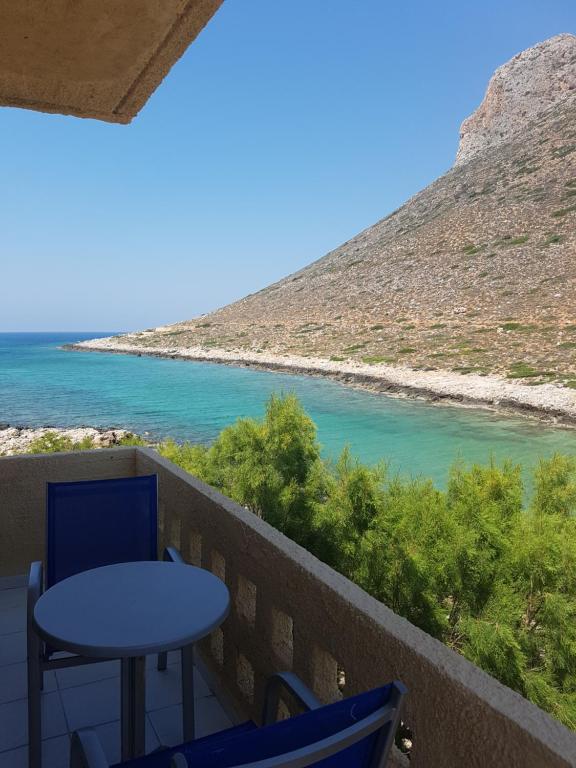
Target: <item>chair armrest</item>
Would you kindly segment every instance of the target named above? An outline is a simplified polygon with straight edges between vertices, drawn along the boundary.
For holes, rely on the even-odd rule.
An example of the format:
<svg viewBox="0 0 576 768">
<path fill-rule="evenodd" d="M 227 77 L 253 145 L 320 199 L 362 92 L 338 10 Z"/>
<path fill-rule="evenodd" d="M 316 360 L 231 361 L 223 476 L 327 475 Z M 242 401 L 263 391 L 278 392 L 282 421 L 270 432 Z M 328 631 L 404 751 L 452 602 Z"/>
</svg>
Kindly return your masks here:
<svg viewBox="0 0 576 768">
<path fill-rule="evenodd" d="M 185 560 L 184 559 L 177 548 L 169 546 L 164 549 L 163 560 L 165 561 L 184 564 Z"/>
<path fill-rule="evenodd" d="M 42 593 L 43 581 L 43 566 L 41 561 L 36 561 L 31 563 L 27 589 L 27 622 L 28 630 L 33 630 L 33 618 L 35 605 Z"/>
<path fill-rule="evenodd" d="M 41 561 L 36 561 L 31 563 L 30 567 L 27 591 L 27 596 L 28 606 L 34 606 L 42 592 L 43 570 L 43 565 Z"/>
<path fill-rule="evenodd" d="M 262 725 L 268 725 L 276 720 L 280 692 L 282 688 L 287 689 L 303 708 L 307 711 L 313 710 L 321 707 L 321 703 L 312 692 L 294 673 L 288 672 L 281 672 L 273 675 L 269 678 L 266 687 L 262 720 Z"/>
<path fill-rule="evenodd" d="M 70 768 L 110 768 L 110 764 L 107 759 L 103 749 L 95 731 L 91 729 L 81 729 L 73 733 L 71 744 L 71 753 Z"/>
</svg>

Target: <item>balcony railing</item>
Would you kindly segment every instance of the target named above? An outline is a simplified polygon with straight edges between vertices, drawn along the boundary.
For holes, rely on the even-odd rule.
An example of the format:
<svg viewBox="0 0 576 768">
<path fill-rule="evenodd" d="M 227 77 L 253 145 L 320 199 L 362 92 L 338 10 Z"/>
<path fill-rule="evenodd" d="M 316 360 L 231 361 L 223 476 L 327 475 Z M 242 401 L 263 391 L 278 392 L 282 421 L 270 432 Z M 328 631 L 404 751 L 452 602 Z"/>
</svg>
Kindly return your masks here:
<svg viewBox="0 0 576 768">
<path fill-rule="evenodd" d="M 123 448 L 68 454 L 0 458 L 0 575 L 24 573 L 32 560 L 43 558 L 45 487 L 46 480 L 77 480 L 157 473 L 159 477 L 161 545 L 178 545 L 187 561 L 211 570 L 226 582 L 232 595 L 232 612 L 221 628 L 200 644 L 201 659 L 216 681 L 217 691 L 243 717 L 259 718 L 265 680 L 274 671 L 291 668 L 325 701 L 351 695 L 396 678 L 402 680 L 410 689 L 403 719 L 413 735 L 410 765 L 447 768 L 459 766 L 549 768 L 576 765 L 576 735 L 539 709 L 403 619 L 250 512 L 170 463 L 149 448 Z M 408 761 L 398 753 L 393 761 L 401 766 Z"/>
</svg>

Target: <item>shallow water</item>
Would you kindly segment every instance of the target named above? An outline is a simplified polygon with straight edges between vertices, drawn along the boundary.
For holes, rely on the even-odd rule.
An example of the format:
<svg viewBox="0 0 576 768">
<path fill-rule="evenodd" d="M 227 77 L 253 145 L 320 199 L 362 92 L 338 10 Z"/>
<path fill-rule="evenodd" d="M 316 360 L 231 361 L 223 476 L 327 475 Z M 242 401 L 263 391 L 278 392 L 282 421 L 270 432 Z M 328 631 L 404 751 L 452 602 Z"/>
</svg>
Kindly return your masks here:
<svg viewBox="0 0 576 768">
<path fill-rule="evenodd" d="M 509 457 L 528 466 L 556 451 L 576 454 L 576 431 L 550 427 L 519 417 L 504 416 L 477 409 L 466 409 L 391 398 L 378 394 L 349 388 L 329 380 L 204 363 L 98 353 L 62 351 L 61 344 L 110 334 L 99 333 L 0 334 L 0 421 L 29 426 L 119 426 L 156 438 L 171 436 L 179 440 L 211 441 L 223 427 L 241 416 L 260 416 L 271 392 L 295 392 L 318 427 L 319 438 L 326 456 L 335 457 L 346 444 L 358 458 L 371 463 L 384 459 L 390 461 L 392 469 L 432 478 L 443 486 L 448 468 L 455 459 L 486 462 L 492 453 L 497 459 Z"/>
</svg>

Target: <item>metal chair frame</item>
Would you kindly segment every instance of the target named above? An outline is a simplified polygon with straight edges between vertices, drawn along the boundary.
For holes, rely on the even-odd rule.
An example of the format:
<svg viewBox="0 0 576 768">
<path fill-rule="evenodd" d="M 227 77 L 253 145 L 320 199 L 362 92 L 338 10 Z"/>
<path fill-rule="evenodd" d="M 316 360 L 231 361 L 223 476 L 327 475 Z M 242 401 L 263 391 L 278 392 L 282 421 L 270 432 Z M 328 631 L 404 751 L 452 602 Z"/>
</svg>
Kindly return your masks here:
<svg viewBox="0 0 576 768">
<path fill-rule="evenodd" d="M 385 768 L 393 744 L 396 731 L 400 723 L 401 709 L 407 690 L 401 682 L 395 680 L 388 702 L 366 717 L 338 733 L 293 751 L 254 762 L 238 764 L 233 768 L 306 768 L 337 754 L 375 732 L 380 732 L 368 761 L 362 768 Z M 320 708 L 321 704 L 314 695 L 295 674 L 288 672 L 274 674 L 269 680 L 266 689 L 263 716 L 263 728 L 275 721 L 281 689 L 286 689 L 306 712 Z M 73 733 L 70 768 L 111 768 L 95 731 L 91 729 L 83 729 Z M 191 768 L 185 755 L 180 751 L 172 754 L 165 768 Z M 146 767 L 146 757 L 140 759 L 142 768 Z"/>
</svg>

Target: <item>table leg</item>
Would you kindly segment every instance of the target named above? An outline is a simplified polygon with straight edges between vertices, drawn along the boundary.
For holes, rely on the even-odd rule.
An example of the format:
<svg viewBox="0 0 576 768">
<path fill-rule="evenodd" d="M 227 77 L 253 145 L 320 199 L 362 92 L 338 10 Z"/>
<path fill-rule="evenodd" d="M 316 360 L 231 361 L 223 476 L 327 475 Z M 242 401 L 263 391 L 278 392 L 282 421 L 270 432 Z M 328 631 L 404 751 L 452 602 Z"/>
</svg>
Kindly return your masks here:
<svg viewBox="0 0 576 768">
<path fill-rule="evenodd" d="M 121 756 L 123 761 L 144 755 L 145 751 L 145 657 L 136 657 L 121 659 Z"/>
<path fill-rule="evenodd" d="M 192 644 L 181 648 L 182 676 L 182 691 L 183 713 L 183 736 L 185 742 L 192 741 L 195 737 L 195 708 L 194 685 L 194 645 Z"/>
</svg>

